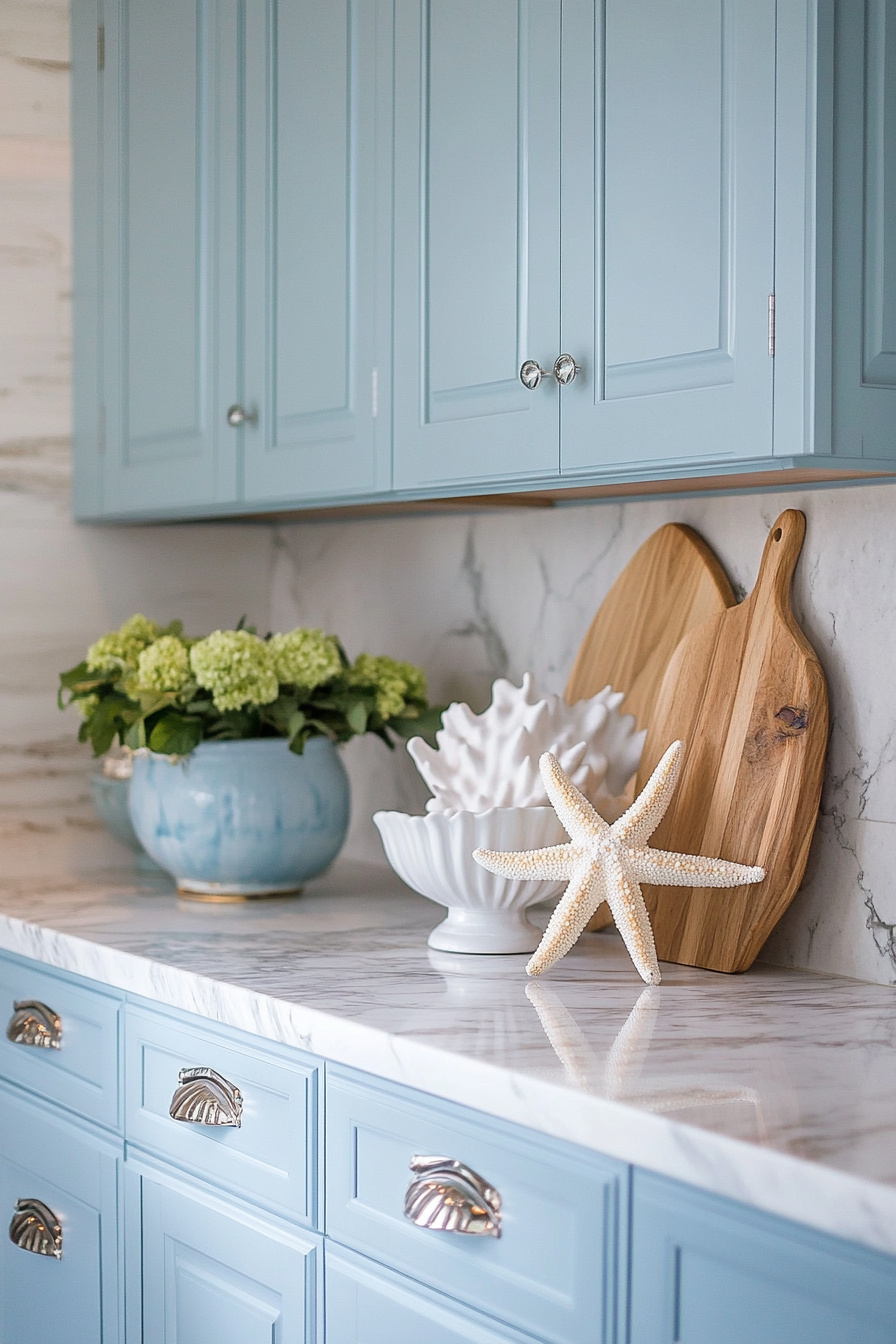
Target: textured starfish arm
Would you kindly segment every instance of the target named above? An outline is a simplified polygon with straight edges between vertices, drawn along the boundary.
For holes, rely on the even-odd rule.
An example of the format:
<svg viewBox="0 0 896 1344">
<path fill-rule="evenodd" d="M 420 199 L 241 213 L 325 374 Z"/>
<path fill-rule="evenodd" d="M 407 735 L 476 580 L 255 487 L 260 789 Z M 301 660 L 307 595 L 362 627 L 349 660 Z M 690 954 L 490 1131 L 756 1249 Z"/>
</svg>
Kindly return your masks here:
<svg viewBox="0 0 896 1344">
<path fill-rule="evenodd" d="M 661 980 L 652 928 L 639 885 L 623 869 L 620 863 L 611 859 L 607 863 L 607 900 L 616 924 L 637 971 L 647 985 L 658 985 Z"/>
<path fill-rule="evenodd" d="M 614 825 L 613 829 L 621 844 L 638 849 L 644 845 L 662 820 L 674 793 L 679 776 L 683 754 L 683 744 L 677 740 L 667 749 L 641 793 L 631 806 Z"/>
<path fill-rule="evenodd" d="M 726 888 L 757 883 L 764 879 L 764 868 L 744 865 L 716 858 L 657 850 L 647 849 L 628 853 L 631 870 L 639 881 L 658 885 Z"/>
<path fill-rule="evenodd" d="M 572 948 L 605 895 L 605 887 L 600 869 L 592 862 L 582 862 L 572 877 L 569 886 L 554 911 L 539 945 L 526 967 L 528 976 L 541 975 Z"/>
<path fill-rule="evenodd" d="M 580 844 L 592 839 L 596 833 L 606 832 L 610 829 L 606 821 L 600 817 L 591 804 L 575 786 L 564 771 L 555 756 L 547 752 L 540 757 L 539 767 L 548 797 L 560 821 L 573 840 Z"/>
<path fill-rule="evenodd" d="M 477 849 L 472 853 L 475 861 L 492 873 L 505 877 L 529 880 L 550 879 L 556 880 L 569 879 L 575 870 L 577 859 L 573 846 L 565 844 L 537 850 L 505 852 Z"/>
</svg>

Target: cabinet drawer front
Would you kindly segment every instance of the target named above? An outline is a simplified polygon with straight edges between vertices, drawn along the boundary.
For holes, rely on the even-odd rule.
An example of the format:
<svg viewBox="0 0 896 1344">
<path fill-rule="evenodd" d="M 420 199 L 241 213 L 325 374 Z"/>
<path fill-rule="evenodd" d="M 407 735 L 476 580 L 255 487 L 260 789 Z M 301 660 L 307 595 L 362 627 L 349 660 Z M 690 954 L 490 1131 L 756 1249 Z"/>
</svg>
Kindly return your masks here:
<svg viewBox="0 0 896 1344">
<path fill-rule="evenodd" d="M 1 957 L 0 970 L 0 1076 L 110 1128 L 119 1128 L 118 1077 L 120 1001 L 110 994 L 75 985 L 42 970 L 34 963 Z M 60 1048 L 14 1043 L 5 1035 L 15 1013 L 15 1003 L 41 1003 L 58 1018 L 61 1031 Z M 20 1016 L 34 1016 L 39 1010 L 24 1009 Z M 26 1025 L 24 1034 L 33 1036 Z"/>
<path fill-rule="evenodd" d="M 125 1084 L 125 1131 L 128 1141 L 154 1152 L 192 1172 L 301 1223 L 316 1224 L 317 1067 L 295 1051 L 296 1059 L 283 1058 L 236 1039 L 223 1028 L 187 1025 L 177 1019 L 129 1005 L 126 1010 Z M 183 1069 L 211 1068 L 241 1093 L 240 1127 L 174 1120 L 168 1112 Z"/>
<path fill-rule="evenodd" d="M 11 1344 L 89 1344 L 117 1338 L 118 1312 L 116 1150 L 91 1139 L 57 1113 L 46 1117 L 36 1108 L 1 1094 L 0 1099 L 0 1133 L 3 1137 L 0 1170 L 0 1339 Z M 18 1203 L 39 1200 L 55 1217 L 61 1230 L 61 1259 L 14 1244 L 7 1232 Z"/>
<path fill-rule="evenodd" d="M 328 1244 L 326 1250 L 325 1273 L 326 1344 L 396 1344 L 400 1341 L 424 1341 L 429 1344 L 532 1344 L 531 1338 L 465 1308 L 447 1298 L 412 1283 L 368 1260 Z"/>
<path fill-rule="evenodd" d="M 327 1068 L 327 1234 L 334 1239 L 481 1310 L 547 1340 L 570 1344 L 608 1342 L 615 1338 L 617 1249 L 625 1168 L 622 1164 L 529 1135 L 520 1129 L 446 1103 L 335 1068 Z M 502 1201 L 500 1238 L 452 1233 L 416 1226 L 404 1216 L 405 1195 L 413 1175 L 408 1166 L 414 1155 L 436 1155 L 459 1160 L 497 1190 Z"/>
<path fill-rule="evenodd" d="M 896 1260 L 652 1174 L 636 1171 L 633 1182 L 631 1344 L 672 1344 L 681 1339 L 696 1344 L 842 1344 L 847 1340 L 861 1340 L 863 1344 L 892 1344 L 896 1314 Z"/>
<path fill-rule="evenodd" d="M 134 1303 L 129 1289 L 129 1332 L 147 1344 L 283 1344 L 314 1344 L 319 1337 L 317 1329 L 320 1240 L 217 1199 L 205 1190 L 144 1174 L 140 1181 L 142 1264 L 135 1259 L 129 1267 L 129 1285 L 133 1285 Z M 142 1295 L 142 1321 L 135 1320 Z"/>
</svg>

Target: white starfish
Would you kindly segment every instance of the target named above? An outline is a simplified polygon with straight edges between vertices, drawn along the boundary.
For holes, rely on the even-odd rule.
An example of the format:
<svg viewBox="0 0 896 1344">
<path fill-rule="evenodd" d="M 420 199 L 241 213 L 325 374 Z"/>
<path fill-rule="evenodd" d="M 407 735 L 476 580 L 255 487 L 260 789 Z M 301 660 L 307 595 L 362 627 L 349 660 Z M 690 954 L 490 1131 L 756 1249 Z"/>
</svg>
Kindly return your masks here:
<svg viewBox="0 0 896 1344">
<path fill-rule="evenodd" d="M 569 951 L 602 901 L 606 900 L 636 968 L 646 984 L 659 984 L 661 979 L 651 925 L 639 883 L 704 887 L 727 887 L 752 884 L 764 879 L 765 870 L 714 858 L 652 849 L 646 844 L 668 808 L 677 783 L 683 752 L 681 741 L 670 745 L 642 792 L 625 814 L 610 826 L 573 784 L 551 752 L 541 756 L 539 764 L 547 794 L 572 843 L 532 851 L 504 852 L 477 849 L 472 856 L 487 870 L 502 876 L 529 879 L 568 879 L 569 883 L 528 966 L 527 974 L 537 977 Z"/>
</svg>

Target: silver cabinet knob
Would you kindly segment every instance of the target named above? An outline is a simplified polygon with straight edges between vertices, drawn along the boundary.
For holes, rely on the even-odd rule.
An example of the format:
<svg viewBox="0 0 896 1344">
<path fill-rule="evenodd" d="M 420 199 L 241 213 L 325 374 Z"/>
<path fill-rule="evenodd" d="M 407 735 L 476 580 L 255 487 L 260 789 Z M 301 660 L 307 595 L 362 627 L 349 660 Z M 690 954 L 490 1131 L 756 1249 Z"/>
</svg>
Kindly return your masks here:
<svg viewBox="0 0 896 1344">
<path fill-rule="evenodd" d="M 53 1257 L 60 1261 L 62 1257 L 62 1228 L 56 1215 L 41 1200 L 29 1198 L 18 1200 L 9 1228 L 9 1238 L 17 1247 L 35 1254 Z"/>
<path fill-rule="evenodd" d="M 241 1127 L 242 1096 L 238 1088 L 213 1069 L 200 1067 L 180 1070 L 178 1080 L 180 1085 L 174 1092 L 169 1109 L 170 1118 L 182 1122 L 212 1126 Z"/>
<path fill-rule="evenodd" d="M 257 424 L 258 418 L 258 411 L 248 411 L 239 404 L 233 404 L 228 409 L 226 413 L 226 421 L 229 427 L 237 428 L 247 423 L 253 425 Z"/>
<path fill-rule="evenodd" d="M 499 1193 L 474 1171 L 458 1161 L 444 1157 L 415 1155 L 411 1158 L 410 1169 L 417 1174 L 408 1187 L 405 1199 L 405 1216 L 419 1227 L 468 1235 L 500 1237 L 501 1207 L 502 1201 Z"/>
<path fill-rule="evenodd" d="M 57 1013 L 40 1001 L 18 1001 L 14 1003 L 14 1011 L 6 1030 L 6 1036 L 13 1043 L 31 1047 L 60 1049 L 62 1041 L 62 1023 Z"/>
<path fill-rule="evenodd" d="M 564 353 L 559 355 L 554 364 L 553 371 L 556 380 L 561 386 L 565 386 L 573 382 L 577 374 L 582 372 L 582 368 L 571 355 Z"/>
<path fill-rule="evenodd" d="M 522 365 L 519 372 L 520 381 L 529 390 L 535 390 L 540 384 L 543 378 L 549 376 L 549 371 L 542 368 L 536 360 L 528 359 Z"/>
</svg>

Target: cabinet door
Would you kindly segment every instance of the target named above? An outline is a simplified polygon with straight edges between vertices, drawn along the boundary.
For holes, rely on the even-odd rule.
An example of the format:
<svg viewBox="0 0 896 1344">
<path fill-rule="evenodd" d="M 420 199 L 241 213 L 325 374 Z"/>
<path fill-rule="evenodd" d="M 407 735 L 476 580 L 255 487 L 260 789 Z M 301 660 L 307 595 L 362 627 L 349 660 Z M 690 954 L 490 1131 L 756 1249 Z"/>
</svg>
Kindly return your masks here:
<svg viewBox="0 0 896 1344">
<path fill-rule="evenodd" d="M 852 1339 L 867 1344 L 891 1344 L 896 1314 L 896 1260 L 647 1173 L 635 1171 L 633 1187 L 630 1344 L 721 1344 L 841 1344 Z"/>
<path fill-rule="evenodd" d="M 559 394 L 554 377 L 545 377 L 535 391 L 526 391 L 518 377 L 522 362 L 531 358 L 550 370 L 559 351 L 559 0 L 397 0 L 395 45 L 395 245 L 393 397 L 394 431 L 394 486 L 399 490 L 451 488 L 558 472 Z"/>
<path fill-rule="evenodd" d="M 532 1339 L 456 1303 L 358 1256 L 328 1244 L 326 1252 L 326 1344 L 412 1344 L 532 1344 Z"/>
<path fill-rule="evenodd" d="M 101 243 L 104 260 L 104 512 L 110 515 L 168 511 L 178 513 L 236 499 L 236 435 L 224 419 L 228 405 L 236 400 L 238 105 L 238 0 L 121 0 L 106 6 L 103 135 L 104 178 Z"/>
<path fill-rule="evenodd" d="M 115 1147 L 94 1140 L 78 1127 L 16 1101 L 0 1093 L 0 1211 L 5 1222 L 0 1230 L 0 1339 L 5 1344 L 116 1344 L 119 1338 L 117 1231 L 117 1164 Z M 6 1231 L 20 1201 L 39 1200 L 55 1217 L 61 1230 L 61 1259 L 18 1246 Z"/>
<path fill-rule="evenodd" d="M 129 1202 L 139 1197 L 140 1219 L 129 1217 L 129 1331 L 144 1344 L 273 1344 L 313 1344 L 317 1338 L 318 1282 L 321 1267 L 318 1239 L 298 1233 L 273 1217 L 244 1210 L 234 1202 L 221 1200 L 205 1190 L 144 1172 L 139 1178 L 129 1166 Z M 142 1264 L 135 1243 L 142 1232 Z M 137 1319 L 142 1285 L 142 1321 Z"/>
<path fill-rule="evenodd" d="M 390 160 L 388 90 L 383 78 L 386 107 L 376 106 L 377 59 L 391 78 L 389 51 L 391 20 L 379 0 L 285 0 L 273 5 L 256 2 L 247 6 L 246 51 L 246 274 L 244 304 L 246 326 L 244 395 L 258 420 L 243 427 L 245 500 L 298 501 L 324 495 L 335 498 L 389 487 L 388 362 L 381 368 L 375 349 L 377 316 L 383 324 L 385 354 L 388 361 Z"/>
<path fill-rule="evenodd" d="M 562 474 L 644 468 L 645 477 L 674 473 L 685 463 L 760 458 L 772 453 L 773 362 L 768 341 L 769 296 L 774 286 L 775 0 L 697 0 L 685 6 L 650 0 L 565 0 L 563 29 L 562 276 L 561 342 L 584 369 L 561 393 Z"/>
</svg>

